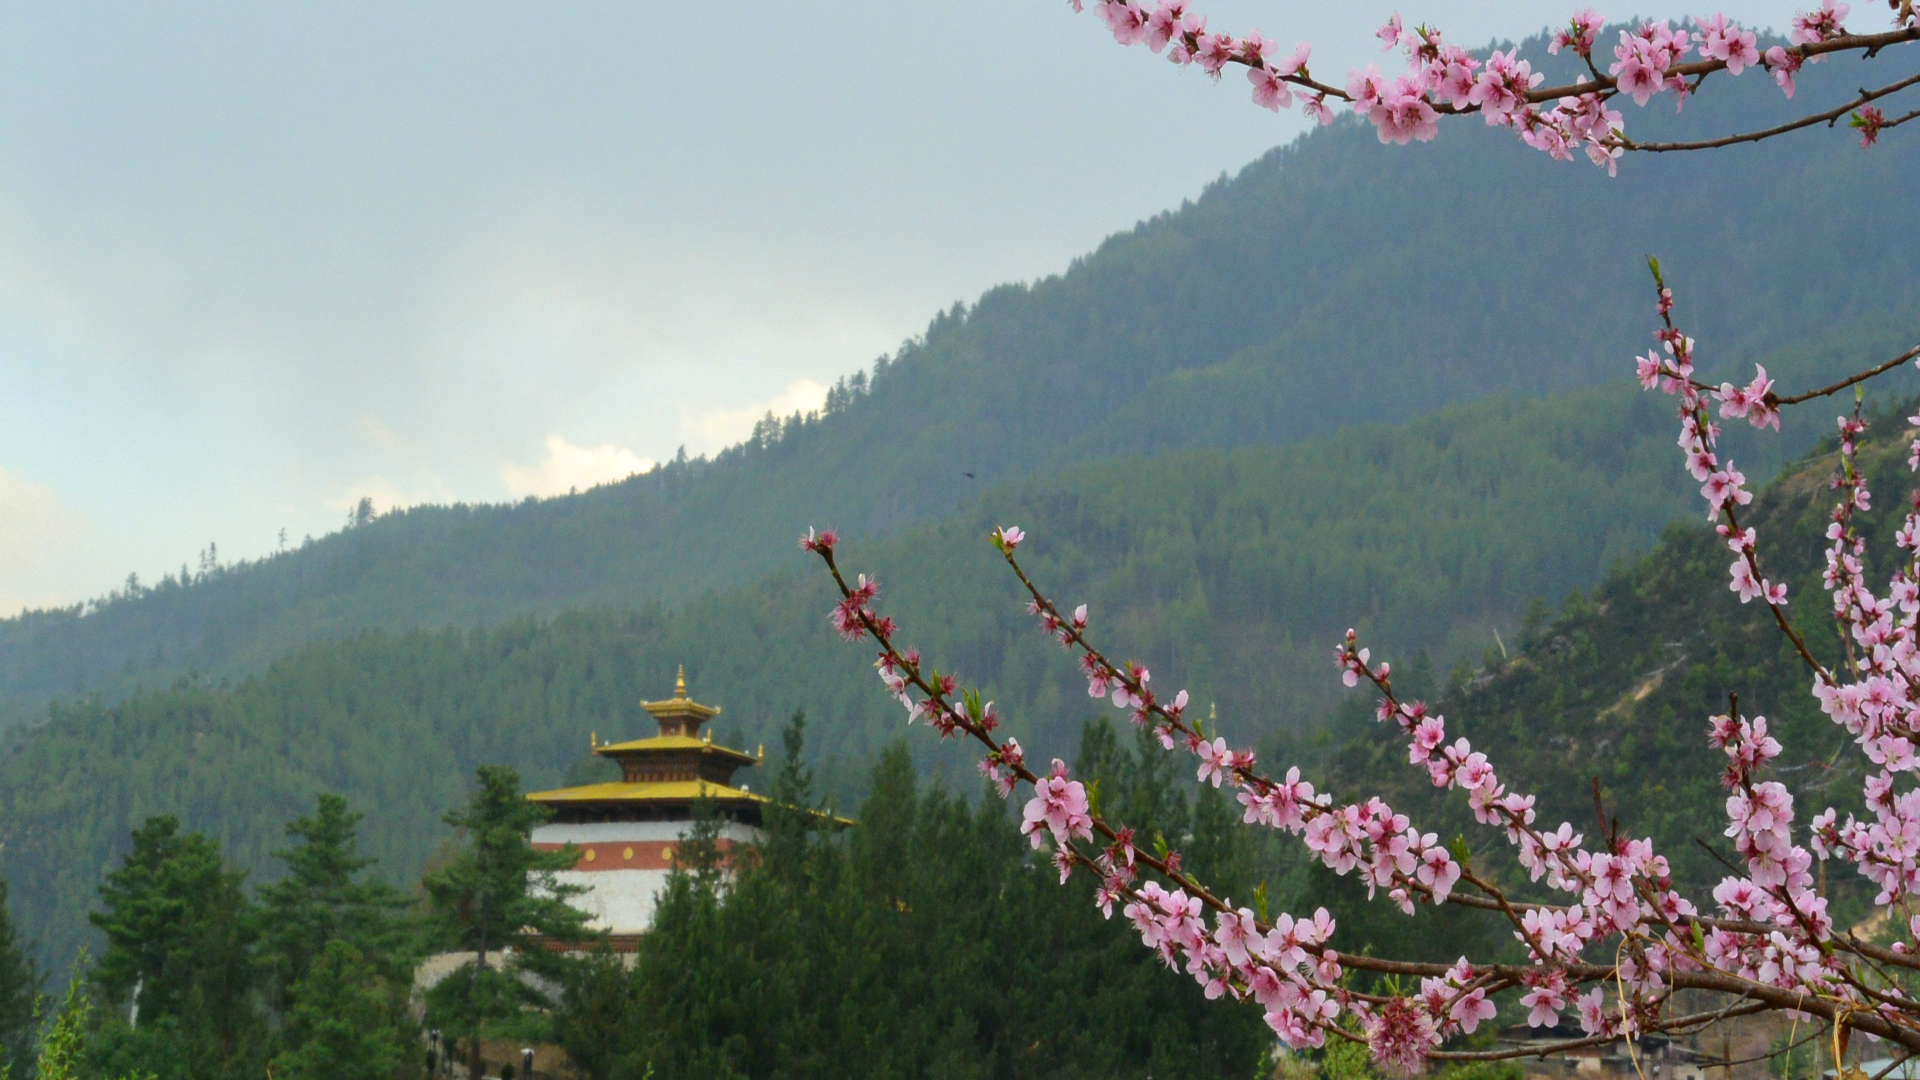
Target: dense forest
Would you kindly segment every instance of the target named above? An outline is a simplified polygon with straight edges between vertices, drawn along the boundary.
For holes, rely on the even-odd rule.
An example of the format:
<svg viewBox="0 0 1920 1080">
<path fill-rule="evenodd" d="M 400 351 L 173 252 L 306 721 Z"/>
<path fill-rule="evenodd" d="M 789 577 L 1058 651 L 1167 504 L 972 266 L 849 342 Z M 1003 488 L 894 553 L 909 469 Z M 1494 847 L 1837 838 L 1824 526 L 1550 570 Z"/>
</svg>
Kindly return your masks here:
<svg viewBox="0 0 1920 1080">
<path fill-rule="evenodd" d="M 853 827 L 817 812 L 798 714 L 782 730 L 763 842 L 724 859 L 713 840 L 720 818 L 699 812 L 634 963 L 595 950 L 598 941 L 546 875 L 574 855 L 531 850 L 526 830 L 540 818 L 511 769 L 484 767 L 439 829 L 444 854 L 407 893 L 382 884 L 359 847 L 360 815 L 331 793 L 285 824 L 273 883 L 251 889 L 218 842 L 161 815 L 135 827 L 126 857 L 104 871 L 83 903 L 105 944 L 50 971 L 36 969 L 0 904 L 0 1076 L 12 1080 L 217 1080 L 268 1074 L 288 1080 L 400 1080 L 442 1074 L 450 1061 L 513 1077 L 523 1045 L 539 1046 L 535 1075 L 555 1076 L 555 1048 L 592 1080 L 674 1077 L 1250 1077 L 1273 1067 L 1271 1041 L 1257 1007 L 1209 1001 L 1192 981 L 1137 945 L 1125 921 L 1103 919 L 1084 880 L 1062 888 L 1046 860 L 1015 832 L 1009 803 L 924 783 L 906 745 L 894 742 L 876 760 Z M 1221 792 L 1189 786 L 1168 754 L 1102 720 L 1083 729 L 1076 768 L 1100 783 L 1114 812 L 1152 822 L 1224 891 L 1249 896 L 1257 884 L 1280 905 L 1329 905 L 1343 921 L 1364 905 L 1359 893 L 1247 832 Z M 1465 945 L 1470 924 L 1426 914 L 1369 929 L 1380 944 L 1438 957 Z M 475 964 L 475 951 L 528 931 L 584 947 L 569 954 L 523 947 Z M 1363 1064 L 1320 1062 L 1325 1080 L 1379 1080 Z M 416 965 L 436 954 L 455 962 L 438 980 L 416 981 Z"/>
<path fill-rule="evenodd" d="M 763 842 L 726 870 L 698 824 L 634 963 L 522 951 L 546 989 L 533 993 L 514 967 L 436 983 L 423 999 L 441 1040 L 424 1043 L 407 1012 L 406 972 L 425 954 L 472 947 L 471 910 L 499 910 L 506 923 L 589 938 L 537 876 L 566 861 L 525 850 L 525 830 L 538 817 L 511 770 L 487 766 L 448 785 L 453 812 L 421 829 L 439 852 L 410 896 L 382 884 L 359 849 L 359 818 L 333 793 L 280 829 L 266 884 L 251 889 L 229 846 L 163 816 L 142 820 L 73 900 L 106 941 L 48 1024 L 26 1006 L 43 983 L 17 929 L 0 918 L 0 1041 L 15 1069 L 51 1045 L 77 1064 L 67 1075 L 92 1078 L 253 1076 L 266 1063 L 281 1077 L 416 1077 L 442 1056 L 488 1054 L 495 1073 L 518 1045 L 560 1046 L 587 1077 L 1245 1075 L 1275 1071 L 1306 1080 L 1377 1080 L 1364 1065 L 1337 1057 L 1276 1062 L 1256 1009 L 1211 1001 L 1096 911 L 1084 880 L 1063 887 L 1016 831 L 1008 802 L 924 778 L 912 755 L 955 756 L 951 747 L 888 741 L 873 758 L 850 829 L 803 810 L 821 803 L 797 715 L 785 724 L 766 770 L 774 803 Z M 1396 673 L 1405 693 L 1429 696 L 1540 799 L 1545 819 L 1589 820 L 1595 796 L 1627 835 L 1651 835 L 1693 888 L 1720 876 L 1712 854 L 1723 801 L 1702 720 L 1732 690 L 1773 718 L 1789 749 L 1777 772 L 1805 800 L 1848 804 L 1858 772 L 1806 700 L 1805 681 L 1760 612 L 1724 590 L 1725 555 L 1705 529 L 1676 524 L 1652 553 L 1626 563 L 1554 614 L 1536 607 L 1514 651 L 1441 676 L 1423 654 Z M 1421 911 L 1409 919 L 1309 861 L 1293 841 L 1243 828 L 1224 794 L 1189 780 L 1188 761 L 1104 717 L 1079 724 L 1074 772 L 1099 786 L 1106 814 L 1168 844 L 1221 893 L 1292 911 L 1328 906 L 1339 923 L 1336 945 L 1438 959 L 1499 953 L 1499 925 L 1471 911 Z M 1459 797 L 1436 794 L 1393 741 L 1376 738 L 1365 696 L 1354 694 L 1331 725 L 1266 738 L 1269 759 L 1301 762 L 1333 792 L 1381 791 L 1426 828 L 1465 835 L 1479 867 L 1527 890 L 1498 837 L 1471 824 Z M 1760 495 L 1748 519 L 1775 543 L 1773 565 L 1794 581 L 1802 630 L 1818 630 L 1818 550 L 1834 453 L 1818 446 Z M 1883 543 L 1901 515 L 1909 408 L 1882 409 L 1860 461 L 1886 507 L 1866 524 Z M 1866 892 L 1838 878 L 1828 892 L 1843 920 L 1867 911 Z"/>
<path fill-rule="evenodd" d="M 1367 730 L 1317 722 L 1343 700 L 1327 649 L 1348 624 L 1397 656 L 1423 656 L 1435 694 L 1448 687 L 1441 674 L 1486 666 L 1490 684 L 1456 685 L 1454 709 L 1477 740 L 1488 725 L 1538 775 L 1583 764 L 1594 724 L 1628 737 L 1620 775 L 1641 815 L 1665 805 L 1674 761 L 1711 758 L 1684 718 L 1706 715 L 1718 693 L 1676 678 L 1626 712 L 1605 710 L 1671 658 L 1637 664 L 1677 611 L 1744 615 L 1723 590 L 1710 534 L 1686 521 L 1650 555 L 1635 556 L 1695 496 L 1671 459 L 1666 401 L 1624 388 L 1460 406 L 1420 425 L 1358 429 L 1364 438 L 1225 452 L 1196 451 L 1084 468 L 999 493 L 957 520 L 846 550 L 845 557 L 885 582 L 883 600 L 941 665 L 983 685 L 1030 747 L 1067 747 L 1092 710 L 1073 667 L 1032 628 L 985 535 L 994 524 L 1018 520 L 1030 530 L 1028 568 L 1059 596 L 1091 603 L 1097 635 L 1218 708 L 1225 731 L 1335 771 L 1341 791 L 1379 782 L 1427 798 Z M 301 650 L 232 685 L 200 678 L 114 703 L 76 703 L 0 742 L 0 858 L 22 925 L 57 954 L 83 941 L 85 898 L 141 820 L 162 812 L 219 838 L 239 867 L 270 875 L 278 824 L 323 791 L 374 809 L 363 835 L 368 851 L 404 879 L 434 858 L 440 809 L 458 799 L 474 766 L 509 762 L 540 788 L 592 775 L 589 739 L 650 733 L 638 701 L 661 696 L 684 661 L 696 696 L 724 707 L 717 736 L 748 749 L 772 739 L 779 717 L 804 706 L 816 717 L 822 794 L 847 807 L 865 790 L 867 767 L 900 730 L 899 713 L 874 682 L 866 651 L 839 643 L 826 624 L 828 584 L 816 574 L 790 571 L 668 611 L 579 613 L 476 630 L 377 632 Z M 1608 601 L 1610 619 L 1638 610 L 1634 624 L 1577 624 L 1594 602 L 1577 592 L 1561 624 L 1545 622 L 1551 598 L 1586 583 L 1643 597 L 1640 608 Z M 970 761 L 930 751 L 922 765 L 962 786 Z M 1587 638 L 1606 639 L 1607 665 L 1566 667 Z M 1695 784 L 1675 806 L 1713 812 L 1709 792 Z M 1739 649 L 1750 638 L 1699 630 L 1714 649 Z M 1818 457 L 1802 462 L 1779 490 L 1802 490 Z M 1539 738 L 1547 711 L 1570 735 Z M 1551 662 L 1555 678 L 1533 685 L 1526 675 Z M 1489 620 L 1522 632 L 1498 639 Z"/>
<path fill-rule="evenodd" d="M 888 603 L 944 666 L 984 683 L 1034 746 L 1070 742 L 1089 707 L 1073 669 L 1033 630 L 985 535 L 996 524 L 1018 521 L 1033 533 L 1031 569 L 1050 587 L 1091 605 L 1101 636 L 1217 706 L 1232 728 L 1252 736 L 1316 721 L 1337 698 L 1328 644 L 1354 622 L 1407 652 L 1475 658 L 1530 605 L 1598 579 L 1606 567 L 1648 547 L 1690 496 L 1666 446 L 1664 403 L 1619 386 L 1531 401 L 1503 398 L 1452 408 L 1418 425 L 1355 427 L 1346 437 L 1285 447 L 1180 453 L 1087 466 L 991 494 L 960 518 L 849 549 L 848 558 L 886 584 Z M 865 651 L 841 645 L 827 625 L 828 583 L 816 571 L 795 569 L 670 610 L 584 612 L 487 628 L 375 632 L 299 650 L 237 683 L 198 677 L 116 702 L 83 699 L 0 739 L 0 867 L 13 883 L 24 926 L 62 949 L 75 944 L 86 893 L 141 819 L 163 812 L 220 838 L 242 867 L 267 870 L 279 823 L 324 790 L 375 808 L 364 841 L 383 864 L 410 875 L 434 854 L 435 820 L 478 764 L 509 762 L 544 786 L 586 759 L 589 737 L 650 733 L 638 701 L 664 695 L 676 664 L 686 663 L 696 694 L 722 708 L 721 738 L 751 749 L 793 708 L 809 708 L 832 759 L 823 763 L 823 788 L 844 803 L 861 792 L 867 763 L 899 731 L 897 710 L 878 692 Z M 968 764 L 928 759 L 949 773 Z"/>
<path fill-rule="evenodd" d="M 768 419 L 746 444 L 573 496 L 501 506 L 422 507 L 376 517 L 273 558 L 237 567 L 209 561 L 79 607 L 0 620 L 0 724 L 41 716 L 48 699 L 161 686 L 192 670 L 227 677 L 255 672 L 298 645 L 374 628 L 467 626 L 582 607 L 678 606 L 710 590 L 742 585 L 797 559 L 790 537 L 827 520 L 854 537 L 882 537 L 970 506 L 986 488 L 1116 456 L 1292 443 L 1495 394 L 1534 395 L 1611 381 L 1646 338 L 1644 254 L 1659 253 L 1691 308 L 1715 378 L 1757 358 L 1790 378 L 1825 371 L 1836 327 L 1850 340 L 1884 337 L 1910 309 L 1920 270 L 1904 229 L 1853 228 L 1860 220 L 1912 221 L 1916 144 L 1900 139 L 1862 155 L 1846 140 L 1806 134 L 1788 156 L 1770 147 L 1637 160 L 1617 178 L 1549 161 L 1500 133 L 1461 124 L 1430 146 L 1382 147 L 1364 123 L 1339 123 L 1275 150 L 1186 204 L 1115 236 L 1057 276 L 997 288 L 932 320 L 924 334 L 836 387 L 821 415 Z M 1647 137 L 1713 134 L 1774 123 L 1792 106 L 1773 94 L 1704 95 L 1679 115 L 1653 109 L 1633 121 Z M 1834 96 L 1855 83 L 1850 59 L 1807 68 L 1803 93 Z M 1657 192 L 1661 215 L 1640 212 Z M 1570 58 L 1534 57 L 1551 70 Z"/>
</svg>

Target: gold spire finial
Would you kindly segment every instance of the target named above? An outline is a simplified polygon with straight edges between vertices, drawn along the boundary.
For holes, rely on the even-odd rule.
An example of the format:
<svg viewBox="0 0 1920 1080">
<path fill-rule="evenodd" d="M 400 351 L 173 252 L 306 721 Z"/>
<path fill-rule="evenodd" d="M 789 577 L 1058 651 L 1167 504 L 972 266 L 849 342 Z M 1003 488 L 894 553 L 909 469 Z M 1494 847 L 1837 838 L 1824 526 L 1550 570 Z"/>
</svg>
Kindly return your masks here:
<svg viewBox="0 0 1920 1080">
<path fill-rule="evenodd" d="M 701 724 L 720 713 L 719 707 L 698 704 L 689 698 L 683 665 L 678 665 L 673 696 L 665 701 L 642 701 L 641 706 L 659 721 L 661 734 L 665 736 L 696 737 Z"/>
</svg>

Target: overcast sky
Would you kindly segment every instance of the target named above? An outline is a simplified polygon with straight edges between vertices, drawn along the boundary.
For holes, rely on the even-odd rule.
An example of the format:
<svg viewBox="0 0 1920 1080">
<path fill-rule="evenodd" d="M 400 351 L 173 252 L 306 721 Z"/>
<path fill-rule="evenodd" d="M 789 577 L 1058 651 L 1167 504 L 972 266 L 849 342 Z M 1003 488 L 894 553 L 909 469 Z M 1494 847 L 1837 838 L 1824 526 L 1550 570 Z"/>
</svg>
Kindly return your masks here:
<svg viewBox="0 0 1920 1080">
<path fill-rule="evenodd" d="M 1248 103 L 1243 80 L 1220 84 L 1111 42 L 1097 19 L 1058 0 L 796 3 L 397 4 L 6 4 L 0 26 L 0 613 L 99 595 L 135 571 L 150 581 L 217 541 L 223 562 L 335 529 L 362 494 L 380 506 L 555 493 L 738 441 L 761 413 L 817 406 L 826 386 L 923 328 L 933 311 L 995 285 L 1056 272 L 1108 234 L 1178 202 L 1301 129 Z M 1392 6 L 1206 0 L 1215 26 L 1313 42 L 1323 78 L 1379 57 L 1371 32 Z M 1467 43 L 1528 35 L 1578 4 L 1432 2 L 1401 9 Z M 1730 14 L 1781 25 L 1787 3 L 1732 4 Z"/>
</svg>

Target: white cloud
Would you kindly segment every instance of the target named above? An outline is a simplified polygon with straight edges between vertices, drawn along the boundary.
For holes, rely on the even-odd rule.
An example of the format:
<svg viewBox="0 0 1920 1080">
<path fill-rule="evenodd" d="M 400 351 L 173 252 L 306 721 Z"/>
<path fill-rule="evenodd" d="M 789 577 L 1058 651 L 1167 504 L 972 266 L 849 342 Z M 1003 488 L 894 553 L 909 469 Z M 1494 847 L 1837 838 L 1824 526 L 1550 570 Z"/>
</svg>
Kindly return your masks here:
<svg viewBox="0 0 1920 1080">
<path fill-rule="evenodd" d="M 688 425 L 698 433 L 707 448 L 718 449 L 741 442 L 751 434 L 755 424 L 769 412 L 779 418 L 820 409 L 825 403 L 828 387 L 811 379 L 802 378 L 792 382 L 775 398 L 745 407 L 711 409 L 694 415 Z"/>
<path fill-rule="evenodd" d="M 610 444 L 589 448 L 572 445 L 559 435 L 549 434 L 545 440 L 546 457 L 533 465 L 525 466 L 509 462 L 502 465 L 501 478 L 514 497 L 560 495 L 576 489 L 583 490 L 651 469 L 654 463 L 640 457 L 628 449 Z"/>
<path fill-rule="evenodd" d="M 0 469 L 0 615 L 10 615 L 25 608 L 54 606 L 71 601 L 69 581 L 62 565 L 84 539 L 89 527 L 84 516 L 61 503 L 53 489 Z"/>
</svg>

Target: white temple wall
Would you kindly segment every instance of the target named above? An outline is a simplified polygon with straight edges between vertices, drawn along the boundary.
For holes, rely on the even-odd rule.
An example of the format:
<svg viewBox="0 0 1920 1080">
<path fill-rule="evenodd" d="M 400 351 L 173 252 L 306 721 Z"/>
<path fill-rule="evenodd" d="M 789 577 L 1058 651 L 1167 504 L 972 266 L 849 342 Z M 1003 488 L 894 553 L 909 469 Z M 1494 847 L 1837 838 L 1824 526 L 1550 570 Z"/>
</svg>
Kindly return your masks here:
<svg viewBox="0 0 1920 1080">
<path fill-rule="evenodd" d="M 570 903 L 590 916 L 592 929 L 618 934 L 637 934 L 649 928 L 658 896 L 665 887 L 670 871 L 665 869 L 564 871 L 553 874 L 557 884 L 583 886 L 589 891 L 570 898 Z"/>
<path fill-rule="evenodd" d="M 570 898 L 571 904 L 591 917 L 593 929 L 620 935 L 643 933 L 650 925 L 656 902 L 671 872 L 675 851 L 692 823 L 654 821 L 540 825 L 529 836 L 534 847 L 550 850 L 569 843 L 583 850 L 574 869 L 554 873 L 555 883 L 582 887 L 587 890 Z M 722 824 L 718 837 L 722 847 L 759 842 L 760 830 L 734 821 Z"/>
<path fill-rule="evenodd" d="M 692 823 L 684 821 L 650 821 L 646 822 L 605 822 L 574 824 L 545 824 L 534 827 L 530 837 L 531 843 L 558 845 L 568 843 L 579 845 L 628 841 L 644 843 L 676 842 L 684 837 Z M 756 843 L 760 834 L 757 828 L 737 822 L 728 821 L 722 824 L 719 833 L 720 838 L 742 843 Z"/>
</svg>

